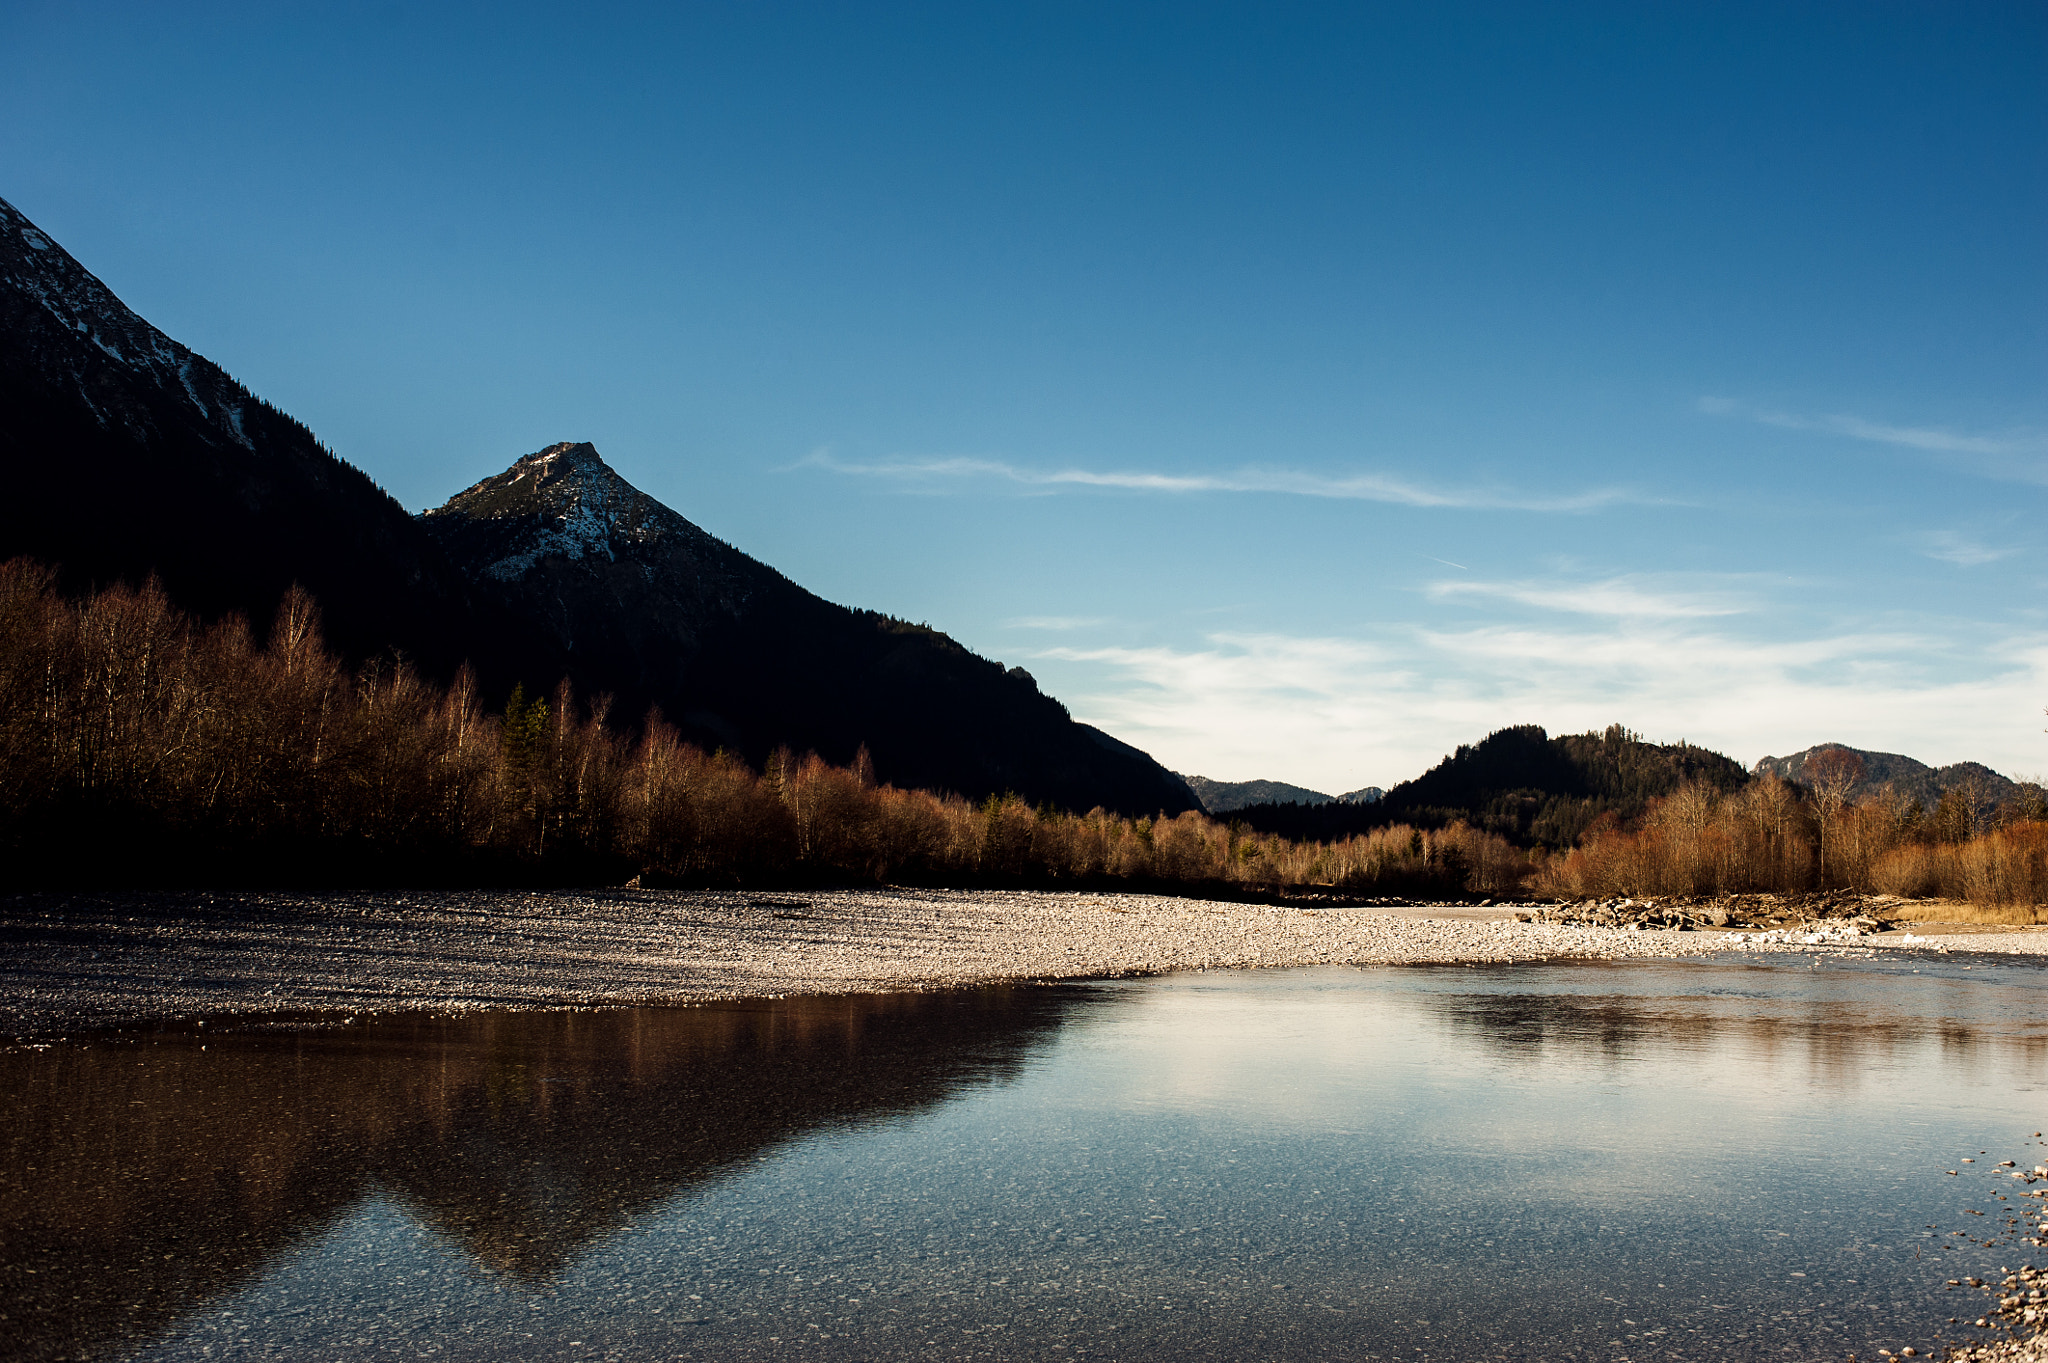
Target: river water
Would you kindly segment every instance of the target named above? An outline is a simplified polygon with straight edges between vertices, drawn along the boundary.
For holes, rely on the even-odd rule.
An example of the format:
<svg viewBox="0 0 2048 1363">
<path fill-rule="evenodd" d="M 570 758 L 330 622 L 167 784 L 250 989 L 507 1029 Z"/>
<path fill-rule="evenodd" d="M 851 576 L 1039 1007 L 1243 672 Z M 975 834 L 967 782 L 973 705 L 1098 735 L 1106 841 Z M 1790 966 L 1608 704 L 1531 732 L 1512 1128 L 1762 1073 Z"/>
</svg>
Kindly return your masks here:
<svg viewBox="0 0 2048 1363">
<path fill-rule="evenodd" d="M 1943 1284 L 2040 1253 L 1996 1239 L 2022 1190 L 1995 1161 L 2047 1158 L 2048 976 L 2038 965 L 1959 955 L 1195 973 L 1144 980 L 919 995 L 448 1019 L 391 1016 L 315 1027 L 218 1020 L 1 1053 L 0 1353 L 8 1357 L 188 1359 L 1838 1359 L 1965 1336 L 1984 1298 Z"/>
</svg>

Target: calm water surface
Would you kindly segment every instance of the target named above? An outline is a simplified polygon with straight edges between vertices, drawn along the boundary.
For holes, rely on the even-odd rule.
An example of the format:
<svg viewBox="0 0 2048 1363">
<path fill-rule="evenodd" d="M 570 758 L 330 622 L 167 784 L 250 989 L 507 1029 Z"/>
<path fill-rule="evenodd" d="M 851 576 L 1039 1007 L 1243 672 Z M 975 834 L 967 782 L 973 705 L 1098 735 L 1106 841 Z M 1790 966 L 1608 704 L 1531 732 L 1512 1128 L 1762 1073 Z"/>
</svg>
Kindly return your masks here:
<svg viewBox="0 0 2048 1363">
<path fill-rule="evenodd" d="M 2042 1159 L 2048 1008 L 2042 968 L 1955 957 L 1936 962 L 1848 960 L 1208 973 L 1143 981 L 916 996 L 443 1020 L 386 1018 L 308 1030 L 219 1022 L 0 1054 L 0 1352 L 20 1358 L 1022 1359 L 1837 1359 L 1959 1335 L 1982 1298 L 1943 1292 L 1943 1279 L 2021 1261 L 2027 1251 L 1983 1247 L 2018 1189 L 1992 1162 Z"/>
</svg>

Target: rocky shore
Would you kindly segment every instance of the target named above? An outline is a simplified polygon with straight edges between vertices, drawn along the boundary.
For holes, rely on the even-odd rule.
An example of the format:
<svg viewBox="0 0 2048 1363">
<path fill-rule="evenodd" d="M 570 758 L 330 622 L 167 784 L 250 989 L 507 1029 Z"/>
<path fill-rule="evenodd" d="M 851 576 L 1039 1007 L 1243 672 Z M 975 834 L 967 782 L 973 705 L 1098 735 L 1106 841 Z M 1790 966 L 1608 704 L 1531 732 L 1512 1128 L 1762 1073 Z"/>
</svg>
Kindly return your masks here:
<svg viewBox="0 0 2048 1363">
<path fill-rule="evenodd" d="M 1976 1289 L 1985 1293 L 1992 1303 L 1972 1321 L 1952 1316 L 1951 1323 L 1980 1331 L 1996 1331 L 2000 1334 L 1976 1342 L 1950 1346 L 1941 1357 L 1949 1363 L 2040 1363 L 2048 1358 L 2048 1271 L 2027 1263 L 1996 1281 L 1977 1278 L 1947 1280 L 1950 1289 Z M 2026 1203 L 2006 1210 L 1996 1243 L 2040 1249 L 2048 1246 L 2048 1205 Z M 2003 1160 L 1991 1171 L 2021 1185 L 2012 1192 L 2025 1199 L 2048 1199 L 2048 1188 L 2035 1188 L 2035 1184 L 2048 1183 L 2048 1163 L 2022 1170 L 2016 1160 Z M 1914 1349 L 1902 1349 L 1898 1356 L 1912 1356 Z M 2007 1201 L 2006 1195 L 1996 1194 L 1999 1201 Z"/>
<path fill-rule="evenodd" d="M 1829 928 L 1852 922 L 1859 933 L 1871 933 L 1961 910 L 1964 906 L 1940 900 L 1911 900 L 1847 889 L 1790 893 L 1749 893 L 1707 896 L 1616 897 L 1531 903 L 1520 907 L 1517 914 L 1534 921 L 1614 927 L 1789 930 L 1816 925 Z"/>
<path fill-rule="evenodd" d="M 1668 958 L 1734 951 L 1913 950 L 1966 944 L 1958 938 L 1837 930 L 1818 945 L 1795 932 L 1752 934 L 1518 920 L 1512 906 L 1431 906 L 1313 909 L 1139 895 L 886 889 L 795 893 L 621 891 L 493 892 L 24 894 L 0 898 L 0 1036 L 30 1038 L 160 1020 L 262 1012 L 345 1016 L 368 1011 L 612 1006 L 782 995 L 919 990 L 1012 981 L 1118 976 L 1170 971 L 1340 964 L 1481 963 L 1573 958 Z M 2048 953 L 2048 929 L 1973 932 L 1966 945 L 1977 951 Z"/>
<path fill-rule="evenodd" d="M 2048 1286 L 2048 1275 L 2028 1265 L 1994 1285 L 1979 1279 L 1969 1279 L 1969 1285 L 1993 1292 L 1997 1303 L 1971 1323 L 1978 1329 L 2004 1329 L 2008 1336 L 1949 1348 L 1942 1356 L 1949 1363 L 1991 1363 L 1995 1360 L 2020 1361 L 2048 1360 L 2048 1333 L 2043 1333 L 2043 1288 Z M 1912 1350 L 1902 1350 L 1900 1356 L 1909 1356 Z M 1951 1286 L 1962 1285 L 1951 1279 Z"/>
<path fill-rule="evenodd" d="M 1944 1363 L 2041 1363 L 2048 1358 L 2048 1336 L 2036 1336 L 2026 1339 L 2010 1339 L 1963 1347 L 1943 1354 Z"/>
</svg>

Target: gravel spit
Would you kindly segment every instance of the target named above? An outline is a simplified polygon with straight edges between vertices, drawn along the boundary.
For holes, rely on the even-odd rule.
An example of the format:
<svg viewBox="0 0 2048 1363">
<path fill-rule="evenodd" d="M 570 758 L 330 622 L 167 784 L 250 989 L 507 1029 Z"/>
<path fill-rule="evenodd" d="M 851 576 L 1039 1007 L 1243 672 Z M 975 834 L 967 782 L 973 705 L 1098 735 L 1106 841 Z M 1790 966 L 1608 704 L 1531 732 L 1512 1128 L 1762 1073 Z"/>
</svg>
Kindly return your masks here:
<svg viewBox="0 0 2048 1363">
<path fill-rule="evenodd" d="M 1143 895 L 890 889 L 813 892 L 547 891 L 39 894 L 0 897 L 0 1034 L 26 1038 L 183 1018 L 271 1012 L 297 1014 L 616 1006 L 788 995 L 925 990 L 1012 981 L 1127 976 L 1185 970 L 1304 966 L 1693 957 L 1732 951 L 1815 955 L 1874 949 L 2048 955 L 2048 932 L 1993 932 L 1901 943 L 1897 934 L 1830 946 L 1739 941 L 1721 932 L 1646 931 L 1513 921 L 1510 908 L 1303 909 Z"/>
</svg>

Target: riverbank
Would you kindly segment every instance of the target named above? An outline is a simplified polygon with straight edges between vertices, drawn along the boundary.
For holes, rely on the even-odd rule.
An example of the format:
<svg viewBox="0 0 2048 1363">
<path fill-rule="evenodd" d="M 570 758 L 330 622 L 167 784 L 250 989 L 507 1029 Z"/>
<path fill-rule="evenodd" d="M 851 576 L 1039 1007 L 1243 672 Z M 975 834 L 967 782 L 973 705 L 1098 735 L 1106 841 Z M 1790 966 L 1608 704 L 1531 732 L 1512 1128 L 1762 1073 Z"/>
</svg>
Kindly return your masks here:
<svg viewBox="0 0 2048 1363">
<path fill-rule="evenodd" d="M 693 892 L 624 889 L 586 892 L 167 893 L 14 895 L 0 899 L 0 1036 L 31 1038 L 169 1019 L 256 1013 L 349 1015 L 360 1012 L 614 1006 L 801 994 L 869 993 L 1188 970 L 1343 964 L 1482 963 L 1571 958 L 1670 958 L 1732 951 L 1942 950 L 2048 954 L 2048 930 L 1950 929 L 1938 937 L 1930 924 L 1842 943 L 1759 942 L 1720 932 L 1649 931 L 1514 921 L 1511 908 L 1450 906 L 1309 910 L 1142 895 L 889 889 L 795 893 Z"/>
</svg>

